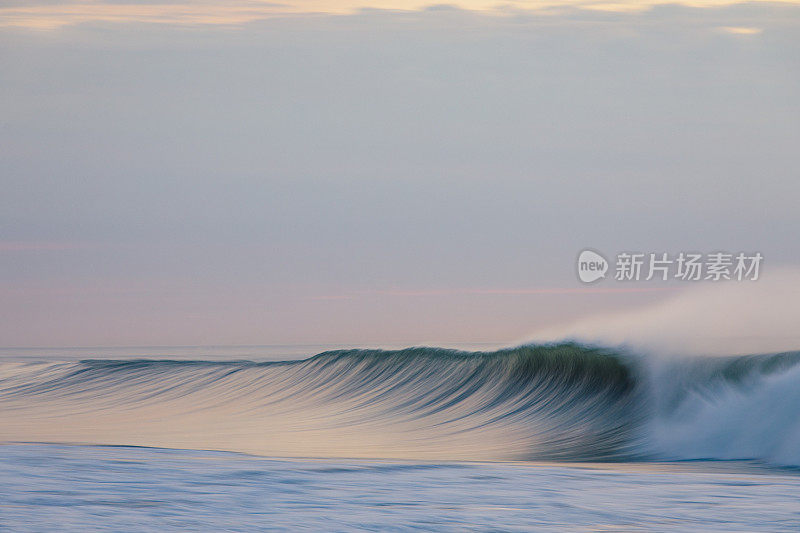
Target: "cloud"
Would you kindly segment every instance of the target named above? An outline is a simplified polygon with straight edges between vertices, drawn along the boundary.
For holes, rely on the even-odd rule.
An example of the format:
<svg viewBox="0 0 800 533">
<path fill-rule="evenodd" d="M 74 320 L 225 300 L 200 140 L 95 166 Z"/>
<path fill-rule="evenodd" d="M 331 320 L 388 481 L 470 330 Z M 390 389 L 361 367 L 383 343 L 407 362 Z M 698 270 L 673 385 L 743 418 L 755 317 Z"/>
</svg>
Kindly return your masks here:
<svg viewBox="0 0 800 533">
<path fill-rule="evenodd" d="M 54 29 L 65 26 L 89 23 L 192 25 L 219 25 L 224 26 L 239 25 L 255 20 L 293 11 L 293 6 L 283 4 L 234 0 L 230 2 L 202 2 L 196 3 L 174 2 L 88 2 L 40 3 L 36 2 L 10 6 L 0 6 L 0 26 L 18 27 L 41 30 Z"/>
<path fill-rule="evenodd" d="M 645 11 L 663 4 L 663 0 L 626 0 L 614 2 L 599 1 L 549 0 L 510 0 L 499 4 L 494 0 L 461 0 L 446 4 L 432 4 L 424 0 L 296 0 L 285 2 L 273 2 L 253 0 L 208 0 L 189 2 L 182 0 L 69 0 L 65 1 L 35 0 L 30 2 L 10 1 L 0 2 L 0 26 L 17 27 L 39 30 L 50 30 L 70 25 L 91 23 L 136 24 L 158 24 L 182 26 L 239 26 L 258 20 L 291 14 L 352 14 L 366 10 L 446 12 L 456 10 L 464 10 L 497 15 L 556 12 L 561 9 L 582 11 L 633 12 Z M 695 7 L 716 8 L 737 4 L 734 0 L 689 0 L 668 4 L 674 6 L 682 5 Z M 723 31 L 739 34 L 750 34 L 759 29 L 748 27 L 723 27 Z M 800 0 L 783 3 L 788 5 L 797 4 Z"/>
<path fill-rule="evenodd" d="M 82 249 L 90 247 L 88 243 L 58 242 L 26 241 L 0 241 L 0 253 L 7 252 L 47 251 L 56 251 Z"/>
<path fill-rule="evenodd" d="M 719 27 L 720 31 L 736 35 L 755 35 L 759 34 L 763 32 L 763 28 L 752 27 L 730 26 L 723 27 Z"/>
<path fill-rule="evenodd" d="M 385 296 L 396 297 L 446 297 L 459 295 L 474 296 L 525 296 L 548 295 L 574 295 L 607 294 L 651 293 L 670 292 L 676 290 L 669 287 L 553 287 L 531 288 L 522 287 L 518 288 L 463 288 L 441 289 L 388 289 L 366 290 L 356 292 L 314 296 L 313 299 L 327 300 L 350 299 L 365 297 Z"/>
</svg>

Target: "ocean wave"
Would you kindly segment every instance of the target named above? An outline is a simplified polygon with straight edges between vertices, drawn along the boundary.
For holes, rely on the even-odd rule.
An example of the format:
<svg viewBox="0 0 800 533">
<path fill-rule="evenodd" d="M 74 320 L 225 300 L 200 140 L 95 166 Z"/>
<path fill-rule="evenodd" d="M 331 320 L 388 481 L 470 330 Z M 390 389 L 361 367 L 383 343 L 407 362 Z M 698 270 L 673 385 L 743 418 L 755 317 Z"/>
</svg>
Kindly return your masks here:
<svg viewBox="0 0 800 533">
<path fill-rule="evenodd" d="M 0 440 L 135 445 L 230 450 L 274 456 L 352 457 L 484 460 L 616 461 L 658 459 L 751 459 L 794 465 L 798 463 L 800 393 L 793 392 L 800 376 L 800 352 L 758 356 L 672 359 L 648 358 L 622 350 L 568 343 L 518 347 L 491 352 L 466 352 L 434 348 L 395 350 L 347 350 L 327 352 L 299 361 L 257 363 L 248 361 L 86 360 L 78 362 L 0 363 Z"/>
</svg>

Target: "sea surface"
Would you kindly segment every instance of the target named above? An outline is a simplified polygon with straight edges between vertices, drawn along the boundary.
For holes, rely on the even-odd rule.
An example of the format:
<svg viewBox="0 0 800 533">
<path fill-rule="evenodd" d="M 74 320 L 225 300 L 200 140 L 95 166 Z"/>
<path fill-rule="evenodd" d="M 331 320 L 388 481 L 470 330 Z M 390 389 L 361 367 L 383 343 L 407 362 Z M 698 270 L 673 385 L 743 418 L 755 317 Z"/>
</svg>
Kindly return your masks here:
<svg viewBox="0 0 800 533">
<path fill-rule="evenodd" d="M 46 445 L 7 445 L 0 448 L 0 529 L 11 531 L 301 531 L 722 531 L 797 531 L 800 526 L 800 477 L 791 472 L 776 471 L 746 463 L 658 463 L 638 465 L 381 461 L 262 458 L 233 453 L 146 448 Z"/>
<path fill-rule="evenodd" d="M 313 355 L 316 347 L 222 347 L 0 350 L 0 531 L 148 531 L 153 530 L 274 531 L 800 531 L 800 352 L 730 357 L 656 358 L 612 348 L 565 343 L 492 350 L 435 348 L 365 349 L 342 347 Z"/>
</svg>

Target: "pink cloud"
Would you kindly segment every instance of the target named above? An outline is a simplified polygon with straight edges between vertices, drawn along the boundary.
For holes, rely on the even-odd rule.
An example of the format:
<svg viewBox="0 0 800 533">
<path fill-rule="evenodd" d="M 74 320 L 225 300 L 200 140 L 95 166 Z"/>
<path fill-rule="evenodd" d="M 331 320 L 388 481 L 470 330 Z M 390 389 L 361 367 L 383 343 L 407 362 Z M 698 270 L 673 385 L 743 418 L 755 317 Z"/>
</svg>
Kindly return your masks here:
<svg viewBox="0 0 800 533">
<path fill-rule="evenodd" d="M 0 241 L 0 252 L 40 251 L 52 251 L 78 249 L 89 247 L 86 243 L 64 242 L 30 241 Z"/>
<path fill-rule="evenodd" d="M 564 294 L 597 294 L 642 293 L 672 291 L 677 289 L 672 287 L 587 287 L 569 288 L 558 287 L 554 288 L 465 288 L 443 289 L 392 289 L 359 291 L 350 293 L 314 296 L 313 300 L 347 300 L 367 296 L 429 297 L 434 296 L 475 295 L 541 295 Z"/>
</svg>

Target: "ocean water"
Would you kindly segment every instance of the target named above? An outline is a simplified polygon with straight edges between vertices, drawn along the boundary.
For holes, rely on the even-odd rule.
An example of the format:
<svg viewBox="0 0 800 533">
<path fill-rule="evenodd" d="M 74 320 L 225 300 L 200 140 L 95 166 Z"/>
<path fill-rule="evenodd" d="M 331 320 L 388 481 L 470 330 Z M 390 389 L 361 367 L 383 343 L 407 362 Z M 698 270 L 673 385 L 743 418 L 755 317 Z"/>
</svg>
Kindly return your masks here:
<svg viewBox="0 0 800 533">
<path fill-rule="evenodd" d="M 0 367 L 0 528 L 15 531 L 85 530 L 142 531 L 154 530 L 473 531 L 638 531 L 800 531 L 800 353 L 659 359 L 615 349 L 566 343 L 487 351 L 417 348 L 398 350 L 339 349 L 304 358 L 301 348 L 232 347 L 216 349 L 146 350 L 1 353 Z"/>
<path fill-rule="evenodd" d="M 105 529 L 115 531 L 504 531 L 797 531 L 800 526 L 800 477 L 790 472 L 773 471 L 744 463 L 729 464 L 705 463 L 572 465 L 525 463 L 432 462 L 296 459 L 270 459 L 231 453 L 142 448 L 47 445 L 8 445 L 0 448 L 0 528 L 11 531 L 80 531 Z"/>
</svg>

